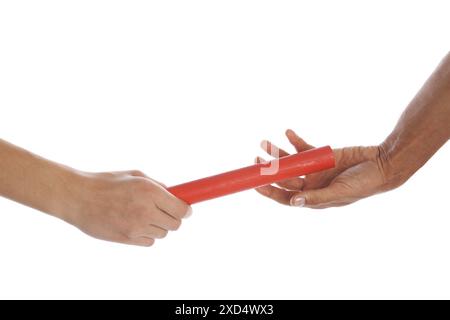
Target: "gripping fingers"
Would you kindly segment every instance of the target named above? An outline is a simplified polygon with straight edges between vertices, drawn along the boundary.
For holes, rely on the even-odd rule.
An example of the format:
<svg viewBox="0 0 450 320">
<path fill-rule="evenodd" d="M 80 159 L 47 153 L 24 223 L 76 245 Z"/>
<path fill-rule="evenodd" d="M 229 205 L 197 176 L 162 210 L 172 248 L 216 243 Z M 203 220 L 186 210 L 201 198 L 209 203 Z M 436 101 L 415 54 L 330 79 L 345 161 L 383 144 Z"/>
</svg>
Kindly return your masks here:
<svg viewBox="0 0 450 320">
<path fill-rule="evenodd" d="M 277 183 L 275 184 L 282 188 L 288 190 L 296 191 L 300 191 L 303 190 L 304 184 L 304 179 L 302 178 L 291 178 L 293 179 L 288 179 Z"/>
<path fill-rule="evenodd" d="M 152 225 L 156 226 L 165 230 L 172 231 L 178 230 L 181 225 L 181 219 L 176 219 L 166 213 L 162 211 L 161 211 L 156 215 L 155 220 L 152 224 Z"/>
<path fill-rule="evenodd" d="M 156 197 L 155 202 L 159 209 L 166 213 L 172 217 L 177 220 L 189 217 L 192 213 L 192 209 L 188 204 L 174 196 L 164 188 L 160 187 L 158 191 Z"/>
<path fill-rule="evenodd" d="M 297 193 L 293 191 L 289 191 L 278 188 L 271 185 L 267 185 L 262 187 L 256 188 L 256 191 L 262 195 L 284 205 L 290 205 L 290 201 L 292 197 Z"/>
<path fill-rule="evenodd" d="M 151 224 L 146 226 L 145 226 L 139 231 L 134 233 L 135 235 L 131 238 L 146 237 L 156 239 L 161 239 L 167 236 L 168 232 L 167 230 L 155 225 Z"/>
</svg>

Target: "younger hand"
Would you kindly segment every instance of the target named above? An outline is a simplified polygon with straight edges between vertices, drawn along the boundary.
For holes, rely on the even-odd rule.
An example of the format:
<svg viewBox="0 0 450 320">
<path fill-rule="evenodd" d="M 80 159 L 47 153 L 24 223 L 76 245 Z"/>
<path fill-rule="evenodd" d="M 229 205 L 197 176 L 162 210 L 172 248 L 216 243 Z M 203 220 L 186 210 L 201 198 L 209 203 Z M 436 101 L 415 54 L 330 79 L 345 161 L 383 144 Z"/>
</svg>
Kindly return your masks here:
<svg viewBox="0 0 450 320">
<path fill-rule="evenodd" d="M 88 235 L 99 239 L 141 246 L 151 246 L 156 239 L 164 238 L 171 231 L 177 230 L 180 226 L 182 219 L 190 215 L 191 207 L 168 192 L 163 185 L 147 177 L 139 171 L 126 171 L 124 172 L 94 173 L 82 173 L 76 188 L 71 192 L 75 197 L 74 201 L 65 206 L 63 219 L 79 228 Z"/>
</svg>

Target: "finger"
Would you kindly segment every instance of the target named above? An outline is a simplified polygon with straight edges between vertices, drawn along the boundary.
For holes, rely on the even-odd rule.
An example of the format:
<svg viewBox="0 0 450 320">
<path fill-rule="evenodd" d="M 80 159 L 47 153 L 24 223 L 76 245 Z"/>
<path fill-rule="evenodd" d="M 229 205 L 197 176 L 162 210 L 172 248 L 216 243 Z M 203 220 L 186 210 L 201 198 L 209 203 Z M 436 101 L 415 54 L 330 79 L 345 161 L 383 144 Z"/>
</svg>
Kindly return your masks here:
<svg viewBox="0 0 450 320">
<path fill-rule="evenodd" d="M 342 205 L 347 203 L 347 197 L 343 195 L 340 189 L 337 185 L 331 185 L 325 188 L 311 190 L 295 193 L 290 200 L 290 205 L 300 207 L 319 208 L 326 208 L 334 206 Z"/>
<path fill-rule="evenodd" d="M 131 237 L 133 238 L 142 237 L 142 236 L 150 238 L 159 239 L 161 239 L 167 236 L 168 232 L 168 231 L 156 225 L 150 224 L 151 225 L 144 226 L 142 230 L 134 234 L 136 235 Z"/>
<path fill-rule="evenodd" d="M 261 143 L 261 148 L 270 155 L 276 158 L 283 157 L 289 155 L 289 153 L 282 149 L 278 147 L 269 141 L 265 140 L 264 139 Z"/>
<path fill-rule="evenodd" d="M 276 184 L 282 188 L 289 190 L 298 191 L 302 190 L 304 185 L 304 179 L 302 178 L 291 178 L 293 179 L 289 179 L 281 181 L 277 183 Z M 258 156 L 255 160 L 255 163 L 260 163 L 267 162 L 266 160 Z"/>
<path fill-rule="evenodd" d="M 287 190 L 298 191 L 302 191 L 304 186 L 304 179 L 302 178 L 291 178 L 293 179 L 289 179 L 278 182 L 276 185 Z"/>
<path fill-rule="evenodd" d="M 258 163 L 263 163 L 270 162 L 261 157 L 257 156 L 255 159 L 255 163 L 260 164 Z"/>
<path fill-rule="evenodd" d="M 297 151 L 297 152 L 301 152 L 315 148 L 311 145 L 310 145 L 307 143 L 301 138 L 293 131 L 294 130 L 289 129 L 286 131 L 286 135 L 290 143 L 294 146 Z"/>
<path fill-rule="evenodd" d="M 150 231 L 149 234 L 154 236 L 150 236 L 151 238 L 160 239 L 166 237 L 168 233 L 168 231 L 155 225 L 151 225 L 149 226 L 151 230 L 148 231 Z"/>
<path fill-rule="evenodd" d="M 121 242 L 125 244 L 132 245 L 140 246 L 145 247 L 149 247 L 153 245 L 155 241 L 153 238 L 145 237 L 138 237 L 136 238 L 132 238 L 130 239 L 128 238 L 122 241 Z"/>
<path fill-rule="evenodd" d="M 160 189 L 156 192 L 155 201 L 158 207 L 159 208 L 175 219 L 180 219 L 189 217 L 192 213 L 192 208 L 186 203 L 180 199 L 177 198 L 164 188 L 158 188 Z"/>
<path fill-rule="evenodd" d="M 271 185 L 265 185 L 267 186 L 260 187 L 255 189 L 258 193 L 279 203 L 286 205 L 290 205 L 290 201 L 296 192 L 291 191 L 287 191 L 273 186 Z"/>
<path fill-rule="evenodd" d="M 165 230 L 172 231 L 178 230 L 181 225 L 181 221 L 180 219 L 176 219 L 166 213 L 162 211 L 160 211 L 155 217 L 153 223 L 152 221 L 152 225 L 156 226 Z"/>
</svg>

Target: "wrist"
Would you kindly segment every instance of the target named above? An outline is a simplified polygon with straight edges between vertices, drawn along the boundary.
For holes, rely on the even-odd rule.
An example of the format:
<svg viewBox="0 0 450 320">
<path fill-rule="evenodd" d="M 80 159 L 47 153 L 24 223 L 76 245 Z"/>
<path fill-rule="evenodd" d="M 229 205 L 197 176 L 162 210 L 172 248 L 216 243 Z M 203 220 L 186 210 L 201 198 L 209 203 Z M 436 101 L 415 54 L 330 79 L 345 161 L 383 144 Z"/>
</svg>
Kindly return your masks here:
<svg viewBox="0 0 450 320">
<path fill-rule="evenodd" d="M 404 156 L 408 153 L 406 151 L 401 149 L 388 139 L 378 146 L 378 159 L 380 168 L 384 177 L 386 190 L 394 189 L 404 184 L 415 172 L 413 164 Z"/>
<path fill-rule="evenodd" d="M 55 184 L 55 194 L 49 205 L 49 214 L 61 219 L 69 223 L 74 224 L 79 213 L 84 197 L 87 177 L 85 173 L 63 166 L 57 165 L 56 169 L 59 173 L 57 174 L 58 178 L 58 183 Z"/>
</svg>

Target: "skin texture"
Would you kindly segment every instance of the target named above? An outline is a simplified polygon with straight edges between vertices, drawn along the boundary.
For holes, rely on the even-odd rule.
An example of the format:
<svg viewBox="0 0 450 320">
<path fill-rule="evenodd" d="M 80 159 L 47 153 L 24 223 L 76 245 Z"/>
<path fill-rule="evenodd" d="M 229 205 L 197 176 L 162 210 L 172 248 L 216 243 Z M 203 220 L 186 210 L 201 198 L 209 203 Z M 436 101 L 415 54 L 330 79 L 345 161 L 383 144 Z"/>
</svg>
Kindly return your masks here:
<svg viewBox="0 0 450 320">
<path fill-rule="evenodd" d="M 177 230 L 180 226 L 182 219 L 190 215 L 191 209 L 187 204 L 167 192 L 164 186 L 146 176 L 141 172 L 136 170 L 120 172 L 96 173 L 83 172 L 49 161 L 0 139 L 0 195 L 47 213 L 63 220 L 77 227 L 88 235 L 99 239 L 127 244 L 143 246 L 151 246 L 158 239 L 164 238 L 171 231 Z"/>
<path fill-rule="evenodd" d="M 432 157 L 450 138 L 450 52 L 442 61 L 403 113 L 392 133 L 378 146 L 365 146 L 350 147 L 334 150 L 336 161 L 336 168 L 318 173 L 283 181 L 275 185 L 268 185 L 255 189 L 261 194 L 282 204 L 301 207 L 317 208 L 317 209 L 347 205 L 367 197 L 399 187 L 404 183 Z M 286 136 L 297 152 L 308 150 L 311 146 L 291 130 L 286 130 Z M 263 141 L 262 146 L 269 155 L 276 154 L 276 146 L 267 141 Z M 279 156 L 289 155 L 286 151 L 279 149 Z M 257 162 L 262 162 L 263 158 L 256 158 Z"/>
</svg>

